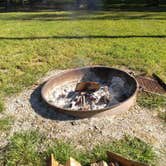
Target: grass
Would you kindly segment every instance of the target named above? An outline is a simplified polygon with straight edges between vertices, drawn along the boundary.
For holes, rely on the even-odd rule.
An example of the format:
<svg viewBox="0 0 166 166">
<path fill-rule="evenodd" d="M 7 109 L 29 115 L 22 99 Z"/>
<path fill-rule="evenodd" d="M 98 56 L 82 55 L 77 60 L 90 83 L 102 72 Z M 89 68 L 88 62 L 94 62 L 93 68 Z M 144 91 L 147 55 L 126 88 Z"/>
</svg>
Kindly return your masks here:
<svg viewBox="0 0 166 166">
<path fill-rule="evenodd" d="M 3 97 L 15 93 L 32 84 L 47 71 L 58 68 L 62 69 L 87 65 L 99 64 L 111 66 L 119 66 L 124 65 L 132 69 L 146 72 L 149 76 L 153 72 L 159 73 L 162 78 L 166 79 L 165 75 L 166 69 L 166 38 L 164 37 L 166 34 L 166 19 L 165 21 L 166 12 L 120 12 L 116 11 L 102 12 L 60 12 L 14 13 L 1 13 L 0 18 L 0 24 L 1 28 L 0 35 L 0 92 Z M 158 37 L 163 35 L 163 38 Z"/>
<path fill-rule="evenodd" d="M 47 148 L 44 152 L 40 150 L 42 143 L 47 141 L 46 138 L 36 132 L 32 131 L 28 132 L 16 134 L 11 138 L 8 146 L 3 150 L 3 154 L 1 158 L 1 163 L 12 166 L 13 165 L 45 165 L 46 160 L 52 152 L 56 158 L 62 165 L 68 160 L 70 156 L 74 157 L 76 159 L 84 165 L 88 165 L 93 162 L 100 160 L 108 160 L 106 155 L 106 151 L 112 151 L 120 154 L 128 158 L 143 162 L 143 163 L 154 164 L 155 162 L 155 154 L 151 146 L 137 138 L 132 138 L 128 136 L 121 140 L 98 145 L 91 151 L 86 151 L 76 150 L 72 144 L 61 141 L 56 141 L 52 146 Z"/>
<path fill-rule="evenodd" d="M 2 163 L 5 165 L 13 166 L 16 165 L 27 165 L 31 166 L 35 165 L 38 166 L 42 164 L 42 159 L 40 156 L 39 150 L 38 148 L 41 143 L 42 137 L 35 131 L 31 131 L 33 132 L 29 132 L 16 134 L 10 139 L 10 142 L 3 152 L 1 162 Z"/>
<path fill-rule="evenodd" d="M 139 105 L 150 109 L 163 108 L 166 106 L 166 97 L 157 95 L 144 92 L 140 93 L 139 94 L 137 100 Z"/>
<path fill-rule="evenodd" d="M 0 119 L 0 133 L 3 132 L 8 131 L 10 128 L 13 121 L 14 120 L 10 117 L 8 117 Z"/>
<path fill-rule="evenodd" d="M 142 162 L 143 163 L 154 164 L 155 157 L 155 153 L 153 152 L 152 147 L 144 142 L 137 138 L 133 138 L 129 136 L 125 136 L 124 139 L 122 139 L 118 141 L 116 141 L 102 145 L 99 145 L 95 147 L 92 151 L 92 159 L 95 160 L 108 160 L 106 155 L 106 151 L 112 151 L 116 153 L 120 154 L 130 159 L 131 159 Z"/>
<path fill-rule="evenodd" d="M 73 146 L 68 142 L 69 143 L 65 143 L 62 141 L 57 141 L 53 146 L 49 147 L 49 148 L 47 152 L 47 156 L 50 156 L 51 153 L 53 153 L 55 157 L 61 164 L 65 164 L 65 163 L 71 156 L 75 157 L 77 156 L 78 158 L 78 153 L 75 149 L 74 146 Z"/>
<path fill-rule="evenodd" d="M 1 100 L 0 103 L 0 114 L 4 109 L 4 104 Z"/>
<path fill-rule="evenodd" d="M 61 69 L 99 64 L 116 67 L 121 66 L 125 66 L 131 69 L 145 72 L 148 76 L 154 72 L 160 75 L 163 80 L 166 80 L 166 12 L 131 12 L 107 11 L 85 12 L 87 11 L 75 12 L 70 11 L 66 12 L 32 12 L 0 13 L 0 25 L 1 29 L 0 34 L 0 96 L 2 100 L 5 97 L 18 92 L 31 85 L 39 78 L 48 71 L 55 69 Z M 40 154 L 39 149 L 43 138 L 35 133 L 24 133 L 14 135 L 11 139 L 9 144 L 6 148 L 4 153 L 2 162 L 4 162 L 8 165 L 36 165 L 40 165 L 43 160 L 43 154 Z M 84 153 L 80 152 L 76 158 L 86 166 L 91 160 L 104 157 L 104 151 L 109 148 L 116 152 L 121 153 L 130 158 L 149 163 L 153 162 L 153 152 L 150 146 L 135 138 L 124 140 L 117 141 L 106 146 L 99 146 L 91 152 Z M 55 144 L 53 149 L 48 148 L 47 155 L 52 151 L 60 161 L 64 162 L 71 152 L 75 155 L 75 150 L 68 145 Z M 162 100 L 155 99 L 157 104 L 153 104 L 155 101 L 144 98 L 140 103 L 145 106 L 157 107 Z M 0 125 L 3 130 L 7 130 L 10 120 L 4 119 L 0 121 Z M 0 112 L 2 112 L 4 105 L 1 100 L 0 107 Z M 63 150 L 62 156 L 58 149 Z"/>
<path fill-rule="evenodd" d="M 156 111 L 156 109 L 158 113 L 158 117 L 159 117 L 165 121 L 166 123 L 166 112 L 164 109 L 164 113 L 163 110 L 164 108 L 165 110 L 166 102 L 166 97 L 157 95 L 144 92 L 140 93 L 139 92 L 137 99 L 138 106 L 139 104 L 142 107 L 148 108 L 149 109 L 153 111 L 153 110 Z"/>
</svg>

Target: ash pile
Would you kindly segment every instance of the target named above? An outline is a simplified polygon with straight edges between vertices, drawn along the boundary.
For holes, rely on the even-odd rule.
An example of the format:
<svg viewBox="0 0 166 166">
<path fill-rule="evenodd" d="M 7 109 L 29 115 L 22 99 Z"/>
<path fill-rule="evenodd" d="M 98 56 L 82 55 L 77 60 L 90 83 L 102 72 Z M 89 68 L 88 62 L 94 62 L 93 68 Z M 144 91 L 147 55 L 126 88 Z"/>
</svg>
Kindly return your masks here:
<svg viewBox="0 0 166 166">
<path fill-rule="evenodd" d="M 102 109 L 110 107 L 122 101 L 122 97 L 126 99 L 126 93 L 124 90 L 124 82 L 121 78 L 117 77 L 116 77 L 111 80 L 111 82 L 104 83 L 100 82 L 71 82 L 67 84 L 59 86 L 52 90 L 52 91 L 48 96 L 49 102 L 50 102 L 57 106 L 61 108 L 72 110 L 83 111 L 89 111 Z"/>
</svg>

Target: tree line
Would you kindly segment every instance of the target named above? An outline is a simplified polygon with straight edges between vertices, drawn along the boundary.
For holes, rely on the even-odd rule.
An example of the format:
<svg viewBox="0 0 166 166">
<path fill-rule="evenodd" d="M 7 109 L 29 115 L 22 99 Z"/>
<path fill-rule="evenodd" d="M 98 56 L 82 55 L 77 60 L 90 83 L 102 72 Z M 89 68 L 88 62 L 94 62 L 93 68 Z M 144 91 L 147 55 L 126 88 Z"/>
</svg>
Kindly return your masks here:
<svg viewBox="0 0 166 166">
<path fill-rule="evenodd" d="M 94 9 L 98 6 L 99 2 L 101 6 L 101 3 L 105 8 L 110 7 L 114 4 L 120 4 L 118 5 L 125 4 L 127 6 L 129 4 L 136 4 L 136 5 L 140 4 L 144 4 L 146 6 L 159 6 L 159 5 L 164 3 L 166 0 L 60 0 L 62 1 L 52 0 L 0 0 L 0 6 L 6 6 L 4 7 L 9 8 L 15 6 L 20 6 L 24 7 L 25 5 L 30 7 L 34 7 L 36 5 L 44 3 L 42 2 L 44 1 L 46 6 L 48 1 L 48 4 L 53 3 L 53 5 L 56 5 L 56 3 L 63 3 L 61 4 L 65 5 L 65 3 L 70 3 L 71 5 L 75 5 L 76 8 L 82 8 L 80 7 L 85 6 L 89 9 Z"/>
</svg>

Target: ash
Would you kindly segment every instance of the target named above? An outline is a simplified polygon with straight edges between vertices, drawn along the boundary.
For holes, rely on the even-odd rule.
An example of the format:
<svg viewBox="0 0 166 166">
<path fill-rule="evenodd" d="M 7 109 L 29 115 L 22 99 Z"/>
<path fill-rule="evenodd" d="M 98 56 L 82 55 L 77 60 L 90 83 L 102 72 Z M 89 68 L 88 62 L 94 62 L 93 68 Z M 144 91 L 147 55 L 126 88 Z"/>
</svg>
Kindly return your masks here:
<svg viewBox="0 0 166 166">
<path fill-rule="evenodd" d="M 121 97 L 126 95 L 125 89 L 124 86 L 124 81 L 119 77 L 113 77 L 111 81 L 107 83 L 98 82 L 100 83 L 100 89 L 94 92 L 79 92 L 75 91 L 76 86 L 78 82 L 77 81 L 71 82 L 69 82 L 66 84 L 55 87 L 48 95 L 48 101 L 57 106 L 58 107 L 71 110 L 89 111 L 107 108 L 119 103 L 121 101 Z"/>
</svg>

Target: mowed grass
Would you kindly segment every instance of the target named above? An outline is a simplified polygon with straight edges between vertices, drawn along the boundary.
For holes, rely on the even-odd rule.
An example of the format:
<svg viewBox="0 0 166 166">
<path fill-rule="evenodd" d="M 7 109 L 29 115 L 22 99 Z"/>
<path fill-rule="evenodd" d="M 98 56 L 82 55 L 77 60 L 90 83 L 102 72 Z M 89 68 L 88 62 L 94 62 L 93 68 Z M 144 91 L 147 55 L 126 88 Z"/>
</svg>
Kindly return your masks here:
<svg viewBox="0 0 166 166">
<path fill-rule="evenodd" d="M 25 13 L 1 13 L 0 16 L 0 95 L 1 97 L 15 93 L 32 84 L 40 77 L 49 70 L 69 68 L 81 66 L 98 64 L 110 66 L 120 66 L 122 65 L 135 70 L 143 71 L 149 75 L 154 72 L 158 73 L 162 78 L 166 80 L 166 37 L 166 12 L 122 12 L 114 11 L 102 12 L 98 11 L 94 12 L 85 12 L 87 11 L 77 12 L 47 12 Z"/>
</svg>

